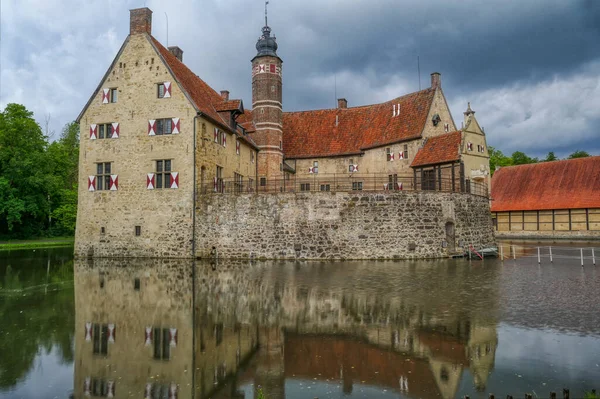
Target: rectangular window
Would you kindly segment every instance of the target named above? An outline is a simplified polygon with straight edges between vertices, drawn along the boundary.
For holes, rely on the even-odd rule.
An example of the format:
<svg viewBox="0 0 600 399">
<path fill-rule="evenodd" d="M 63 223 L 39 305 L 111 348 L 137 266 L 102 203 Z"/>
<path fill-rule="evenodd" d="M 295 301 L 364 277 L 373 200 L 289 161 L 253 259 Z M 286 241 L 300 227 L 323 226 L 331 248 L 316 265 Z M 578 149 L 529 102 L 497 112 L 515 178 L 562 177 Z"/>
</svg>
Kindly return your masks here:
<svg viewBox="0 0 600 399">
<path fill-rule="evenodd" d="M 300 191 L 310 191 L 310 183 L 301 183 L 300 186 Z"/>
<path fill-rule="evenodd" d="M 408 146 L 406 143 L 404 146 L 403 156 L 404 154 L 404 159 L 408 159 Z"/>
<path fill-rule="evenodd" d="M 152 337 L 154 345 L 154 359 L 161 360 L 170 360 L 170 338 L 169 329 L 165 328 L 155 327 L 153 330 L 153 337 Z"/>
<path fill-rule="evenodd" d="M 248 190 L 249 192 L 253 192 L 254 190 L 254 183 L 253 179 L 249 178 L 248 181 Z"/>
<path fill-rule="evenodd" d="M 223 167 L 216 166 L 216 174 L 217 192 L 223 193 L 225 188 L 224 182 L 223 179 Z"/>
<path fill-rule="evenodd" d="M 110 392 L 109 391 L 109 386 L 107 381 L 103 379 L 95 378 L 91 380 L 90 386 L 91 396 L 96 397 L 108 397 L 110 393 L 112 397 L 113 391 Z M 113 383 L 113 389 L 114 391 L 114 381 Z"/>
<path fill-rule="evenodd" d="M 113 128 L 112 123 L 105 123 L 103 124 L 99 124 L 97 128 L 98 130 L 98 139 L 110 139 L 113 133 Z"/>
<path fill-rule="evenodd" d="M 394 175 L 388 175 L 388 190 L 398 190 L 398 179 L 397 174 L 392 174 Z"/>
<path fill-rule="evenodd" d="M 353 182 L 352 185 L 352 190 L 355 191 L 362 191 L 363 189 L 363 182 Z"/>
<path fill-rule="evenodd" d="M 422 189 L 425 190 L 435 190 L 436 188 L 435 170 L 425 170 L 423 171 L 422 184 Z"/>
<path fill-rule="evenodd" d="M 108 343 L 108 325 L 104 324 L 100 325 L 94 323 L 92 327 L 93 345 L 93 354 L 107 355 Z"/>
<path fill-rule="evenodd" d="M 141 226 L 135 226 L 135 236 L 141 236 Z"/>
<path fill-rule="evenodd" d="M 161 119 L 157 119 L 155 122 L 154 130 L 156 135 L 167 135 L 172 134 L 173 126 L 172 119 L 170 118 L 165 118 Z"/>
<path fill-rule="evenodd" d="M 116 88 L 110 89 L 109 95 L 110 93 L 110 97 L 109 99 L 110 103 L 115 103 L 117 102 L 118 90 Z"/>
<path fill-rule="evenodd" d="M 236 193 L 241 193 L 243 189 L 243 177 L 241 174 L 235 173 L 234 174 L 234 189 Z"/>
<path fill-rule="evenodd" d="M 171 188 L 171 180 L 172 160 L 157 160 L 156 163 L 155 186 L 156 189 L 167 188 Z"/>
<path fill-rule="evenodd" d="M 391 161 L 392 159 L 392 155 L 391 148 L 387 147 L 389 148 L 386 148 L 386 157 L 387 161 Z"/>
<path fill-rule="evenodd" d="M 320 189 L 320 191 L 330 191 L 330 184 L 321 184 Z"/>
<path fill-rule="evenodd" d="M 261 187 L 265 187 L 266 185 L 266 179 L 265 177 L 261 177 L 260 180 L 260 185 Z"/>
<path fill-rule="evenodd" d="M 318 161 L 314 161 L 313 164 L 313 173 L 318 173 Z"/>
<path fill-rule="evenodd" d="M 111 163 L 107 162 L 103 163 L 97 163 L 96 188 L 97 191 L 110 190 Z"/>
<path fill-rule="evenodd" d="M 158 93 L 157 91 L 158 98 L 164 98 L 165 94 L 165 87 L 164 83 L 159 83 L 158 86 Z"/>
</svg>

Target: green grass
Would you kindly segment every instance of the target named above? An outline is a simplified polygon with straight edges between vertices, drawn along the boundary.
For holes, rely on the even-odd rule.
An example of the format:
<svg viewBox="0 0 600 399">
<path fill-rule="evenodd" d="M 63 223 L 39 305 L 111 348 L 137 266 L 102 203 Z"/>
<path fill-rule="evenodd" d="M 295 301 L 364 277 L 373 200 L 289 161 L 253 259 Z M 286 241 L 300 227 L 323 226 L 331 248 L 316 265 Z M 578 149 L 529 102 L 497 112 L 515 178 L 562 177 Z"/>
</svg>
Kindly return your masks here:
<svg viewBox="0 0 600 399">
<path fill-rule="evenodd" d="M 73 246 L 74 242 L 74 237 L 58 237 L 56 238 L 49 238 L 34 240 L 15 240 L 0 242 L 0 251 L 5 251 L 27 249 L 42 249 L 49 248 L 66 247 Z"/>
</svg>

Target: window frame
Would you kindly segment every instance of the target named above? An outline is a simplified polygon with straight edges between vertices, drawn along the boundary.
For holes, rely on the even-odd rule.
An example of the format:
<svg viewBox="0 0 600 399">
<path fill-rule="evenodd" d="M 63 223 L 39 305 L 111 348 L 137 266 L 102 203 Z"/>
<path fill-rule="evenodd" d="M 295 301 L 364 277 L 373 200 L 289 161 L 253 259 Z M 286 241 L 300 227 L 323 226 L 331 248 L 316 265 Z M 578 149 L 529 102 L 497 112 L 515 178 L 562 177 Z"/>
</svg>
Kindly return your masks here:
<svg viewBox="0 0 600 399">
<path fill-rule="evenodd" d="M 318 174 L 319 170 L 319 168 L 318 161 L 313 161 L 313 172 L 314 174 Z"/>
<path fill-rule="evenodd" d="M 161 99 L 165 98 L 164 96 L 166 92 L 164 82 L 159 82 L 161 83 L 157 83 L 157 98 Z M 162 96 L 161 93 L 161 87 L 162 89 Z"/>
<path fill-rule="evenodd" d="M 403 155 L 405 160 L 408 159 L 408 144 L 404 144 Z"/>
<path fill-rule="evenodd" d="M 97 125 L 98 130 L 97 139 L 109 139 L 112 137 L 113 131 L 113 122 L 109 122 L 111 123 L 102 123 Z"/>
<path fill-rule="evenodd" d="M 171 159 L 159 159 L 155 161 L 155 182 L 154 189 L 170 189 L 172 182 L 172 176 L 173 166 L 172 168 L 173 160 Z M 168 170 L 166 169 L 168 164 Z"/>
<path fill-rule="evenodd" d="M 363 189 L 363 182 L 361 181 L 353 181 L 352 184 L 352 191 L 362 191 Z"/>
<path fill-rule="evenodd" d="M 109 103 L 117 103 L 118 99 L 118 89 L 116 88 L 110 88 L 109 91 Z"/>
<path fill-rule="evenodd" d="M 300 186 L 300 191 L 303 192 L 310 192 L 310 183 L 301 183 Z"/>
<path fill-rule="evenodd" d="M 331 185 L 328 183 L 322 183 L 324 184 L 320 184 L 320 191 L 324 192 L 328 192 L 331 191 Z"/>
<path fill-rule="evenodd" d="M 111 180 L 112 168 L 112 162 L 95 162 L 96 168 L 96 184 L 95 191 L 110 191 Z M 104 173 L 99 173 L 101 171 Z"/>
<path fill-rule="evenodd" d="M 172 135 L 173 129 L 173 122 L 172 118 L 159 118 L 161 119 L 156 119 L 155 122 L 154 129 L 155 135 Z M 167 127 L 168 125 L 168 129 L 164 129 Z"/>
</svg>

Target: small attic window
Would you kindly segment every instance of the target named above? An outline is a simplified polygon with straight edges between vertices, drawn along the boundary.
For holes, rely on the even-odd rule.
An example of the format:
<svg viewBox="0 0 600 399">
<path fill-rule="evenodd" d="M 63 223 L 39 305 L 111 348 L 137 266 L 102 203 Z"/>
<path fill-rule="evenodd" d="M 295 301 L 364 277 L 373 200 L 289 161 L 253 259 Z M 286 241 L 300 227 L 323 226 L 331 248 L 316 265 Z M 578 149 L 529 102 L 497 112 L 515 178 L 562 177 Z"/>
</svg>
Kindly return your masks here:
<svg viewBox="0 0 600 399">
<path fill-rule="evenodd" d="M 439 115 L 440 114 L 435 114 L 432 119 L 432 122 L 434 126 L 437 126 L 440 121 L 441 123 L 441 119 Z"/>
</svg>

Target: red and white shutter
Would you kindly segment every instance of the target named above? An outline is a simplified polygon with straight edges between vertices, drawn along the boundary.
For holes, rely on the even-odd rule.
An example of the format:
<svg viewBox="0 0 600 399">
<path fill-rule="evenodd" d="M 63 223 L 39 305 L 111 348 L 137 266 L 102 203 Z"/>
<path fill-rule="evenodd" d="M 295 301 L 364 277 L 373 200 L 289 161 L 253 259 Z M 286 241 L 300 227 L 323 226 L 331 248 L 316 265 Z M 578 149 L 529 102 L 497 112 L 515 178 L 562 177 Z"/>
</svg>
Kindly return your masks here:
<svg viewBox="0 0 600 399">
<path fill-rule="evenodd" d="M 168 399 L 177 399 L 177 385 L 173 383 L 170 386 L 169 392 Z"/>
<path fill-rule="evenodd" d="M 164 98 L 170 98 L 171 96 L 171 82 L 164 82 Z"/>
<path fill-rule="evenodd" d="M 172 134 L 179 134 L 180 132 L 180 119 L 178 118 L 172 118 Z"/>
<path fill-rule="evenodd" d="M 113 191 L 117 191 L 118 189 L 118 175 L 111 175 L 110 178 L 110 190 Z"/>
<path fill-rule="evenodd" d="M 214 192 L 217 192 L 218 187 L 217 182 L 217 177 L 214 177 L 214 184 L 213 182 L 214 188 Z"/>
<path fill-rule="evenodd" d="M 176 347 L 177 345 L 177 329 L 175 328 L 170 328 L 169 332 L 169 336 L 170 346 L 172 347 Z"/>
<path fill-rule="evenodd" d="M 308 169 L 309 174 L 313 174 L 314 172 L 314 168 L 313 167 L 309 167 L 309 171 Z"/>
<path fill-rule="evenodd" d="M 172 172 L 171 175 L 171 184 L 170 188 L 175 189 L 179 188 L 179 176 L 178 172 Z"/>
<path fill-rule="evenodd" d="M 472 151 L 473 147 L 473 144 L 469 142 L 468 141 L 467 146 L 468 151 Z"/>
<path fill-rule="evenodd" d="M 120 130 L 119 123 L 114 122 L 116 123 L 112 123 L 112 133 L 111 138 L 116 139 L 114 138 L 119 138 L 120 132 Z"/>
<path fill-rule="evenodd" d="M 240 155 L 240 144 L 239 140 L 236 140 L 236 154 L 239 155 Z"/>
<path fill-rule="evenodd" d="M 98 128 L 96 124 L 91 124 L 90 127 L 90 139 L 93 140 L 97 139 L 97 130 Z"/>
<path fill-rule="evenodd" d="M 397 189 L 399 190 L 403 190 L 403 183 L 399 182 L 401 183 L 397 183 Z"/>
<path fill-rule="evenodd" d="M 148 135 L 153 136 L 156 134 L 155 130 L 155 126 L 156 120 L 149 120 L 148 123 Z"/>
<path fill-rule="evenodd" d="M 147 189 L 152 190 L 155 188 L 155 176 L 153 173 L 149 173 L 148 175 L 147 173 Z"/>
<path fill-rule="evenodd" d="M 115 325 L 113 324 L 108 324 L 108 342 L 114 343 L 115 341 Z"/>
<path fill-rule="evenodd" d="M 90 322 L 86 322 L 85 327 L 85 341 L 91 341 L 92 337 L 92 323 Z"/>
<path fill-rule="evenodd" d="M 444 127 L 445 132 L 449 132 L 449 125 L 450 124 L 446 123 L 445 122 Z"/>
<path fill-rule="evenodd" d="M 214 128 L 214 142 L 217 143 L 218 143 L 218 129 L 216 128 Z"/>
<path fill-rule="evenodd" d="M 84 381 L 84 386 L 83 388 L 84 396 L 90 396 L 91 392 L 91 379 L 90 377 L 86 377 Z"/>
<path fill-rule="evenodd" d="M 152 328 L 150 327 L 146 327 L 145 330 L 145 345 L 148 346 L 152 344 Z"/>
<path fill-rule="evenodd" d="M 88 179 L 88 191 L 92 192 L 96 190 L 96 176 L 89 176 Z"/>
<path fill-rule="evenodd" d="M 400 152 L 399 153 L 399 158 L 397 159 L 401 160 L 404 159 L 404 152 L 402 151 Z"/>
<path fill-rule="evenodd" d="M 223 134 L 223 147 L 226 147 L 227 133 L 225 132 L 221 133 Z"/>
<path fill-rule="evenodd" d="M 358 165 L 351 165 L 350 171 L 351 173 L 358 172 Z"/>
<path fill-rule="evenodd" d="M 151 383 L 147 383 L 145 389 L 145 394 L 144 399 L 151 399 L 152 389 L 152 385 Z"/>
<path fill-rule="evenodd" d="M 110 380 L 107 383 L 107 397 L 111 398 L 114 397 L 115 391 L 115 386 L 114 381 Z"/>
<path fill-rule="evenodd" d="M 384 190 L 388 190 L 388 183 L 386 183 L 382 186 L 384 186 Z"/>
<path fill-rule="evenodd" d="M 109 97 L 110 89 L 103 89 L 102 96 L 102 103 L 104 104 L 108 104 L 109 102 Z"/>
<path fill-rule="evenodd" d="M 395 155 L 396 154 L 392 153 L 390 155 L 390 161 L 394 161 L 395 159 Z"/>
</svg>

